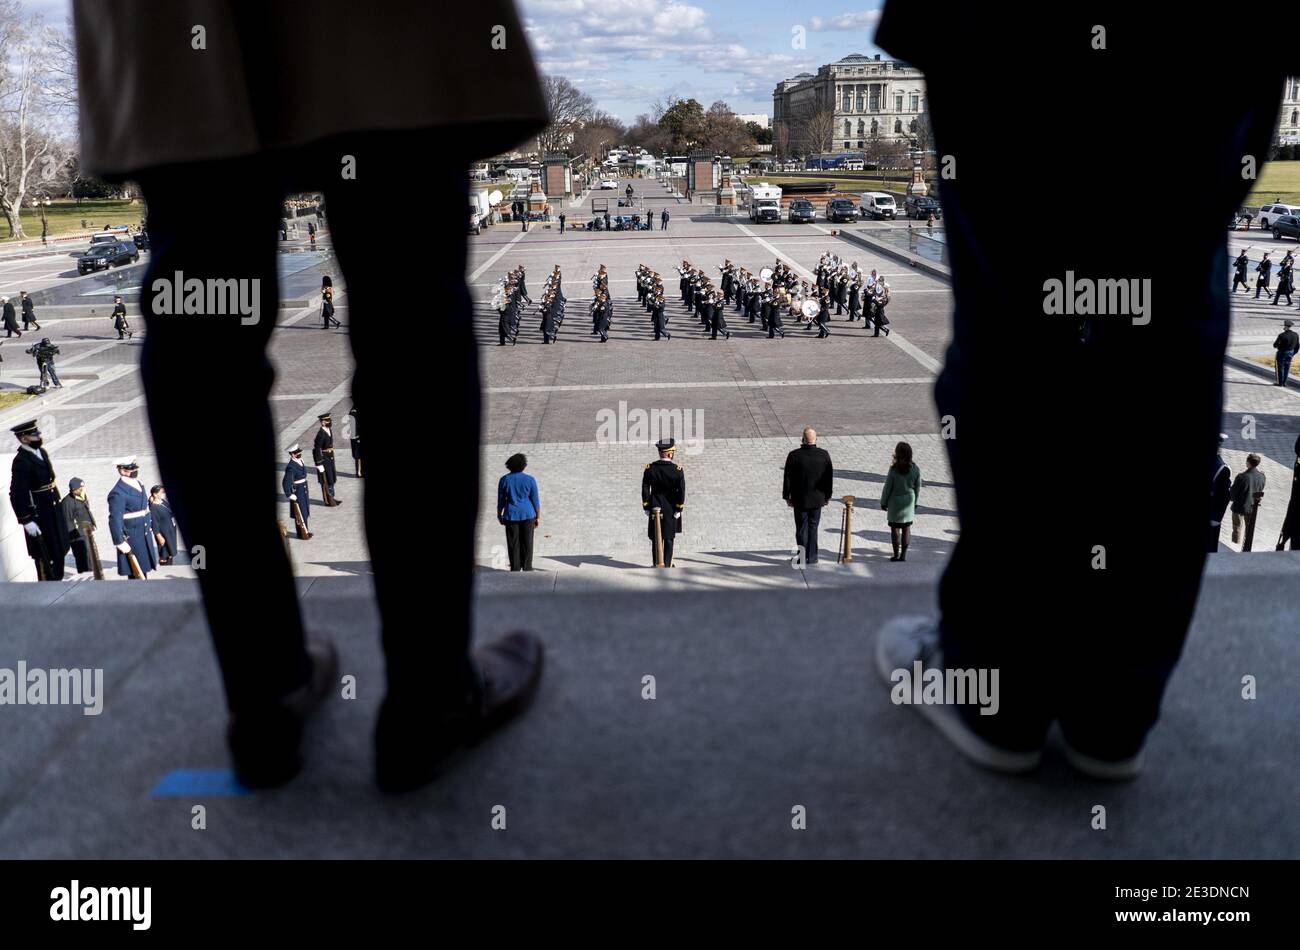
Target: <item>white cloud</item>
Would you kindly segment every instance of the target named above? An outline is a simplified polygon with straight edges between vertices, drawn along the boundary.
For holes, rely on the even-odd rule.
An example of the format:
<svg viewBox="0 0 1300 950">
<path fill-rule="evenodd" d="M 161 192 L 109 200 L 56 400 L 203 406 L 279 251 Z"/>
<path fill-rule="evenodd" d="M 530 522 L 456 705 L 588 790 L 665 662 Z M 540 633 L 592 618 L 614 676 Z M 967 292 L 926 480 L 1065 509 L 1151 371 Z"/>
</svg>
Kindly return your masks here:
<svg viewBox="0 0 1300 950">
<path fill-rule="evenodd" d="M 877 9 L 845 13 L 831 18 L 811 17 L 809 21 L 809 28 L 815 32 L 838 31 L 854 31 L 874 28 L 878 22 L 882 11 Z"/>
</svg>

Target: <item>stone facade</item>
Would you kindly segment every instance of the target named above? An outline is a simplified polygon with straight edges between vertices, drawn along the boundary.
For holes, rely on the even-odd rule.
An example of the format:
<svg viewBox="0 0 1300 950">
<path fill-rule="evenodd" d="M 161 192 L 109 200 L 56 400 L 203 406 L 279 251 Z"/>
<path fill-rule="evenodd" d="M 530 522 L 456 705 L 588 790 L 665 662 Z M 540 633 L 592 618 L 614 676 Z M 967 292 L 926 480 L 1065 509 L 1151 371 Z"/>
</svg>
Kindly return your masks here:
<svg viewBox="0 0 1300 950">
<path fill-rule="evenodd" d="M 828 150 L 805 141 L 803 121 L 806 116 L 829 108 L 834 110 L 834 123 L 829 152 L 859 151 L 867 148 L 872 138 L 909 142 L 927 109 L 924 79 L 921 71 L 900 62 L 852 54 L 835 63 L 820 66 L 816 75 L 804 73 L 778 83 L 773 93 L 773 119 L 774 141 L 780 141 L 783 128 L 788 136 L 789 151 L 798 154 Z"/>
</svg>

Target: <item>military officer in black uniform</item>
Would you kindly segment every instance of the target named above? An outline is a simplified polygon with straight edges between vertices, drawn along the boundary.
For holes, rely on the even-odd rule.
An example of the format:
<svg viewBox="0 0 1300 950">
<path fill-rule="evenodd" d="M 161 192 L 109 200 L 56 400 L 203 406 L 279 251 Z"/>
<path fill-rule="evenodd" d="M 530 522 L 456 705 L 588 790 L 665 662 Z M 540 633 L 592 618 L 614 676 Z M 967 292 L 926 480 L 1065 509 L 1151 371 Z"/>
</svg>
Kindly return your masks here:
<svg viewBox="0 0 1300 950">
<path fill-rule="evenodd" d="M 685 503 L 685 479 L 682 466 L 674 462 L 675 442 L 674 438 L 665 438 L 656 443 L 660 459 L 645 466 L 642 483 L 642 495 L 643 509 L 647 516 L 647 535 L 651 543 L 651 554 L 653 563 L 656 535 L 656 525 L 652 509 L 660 508 L 663 546 L 663 562 L 665 566 L 673 566 L 673 545 L 675 536 L 683 531 L 682 515 Z"/>
<path fill-rule="evenodd" d="M 24 290 L 20 292 L 23 327 L 24 331 L 34 327 L 35 330 L 41 330 L 41 325 L 37 322 L 34 307 L 34 303 L 26 291 Z"/>
<path fill-rule="evenodd" d="M 322 486 L 323 502 L 328 508 L 341 503 L 335 495 L 336 471 L 330 413 L 318 416 L 320 427 L 315 437 L 313 448 L 313 459 Z"/>
<path fill-rule="evenodd" d="M 358 479 L 363 477 L 361 440 L 359 434 L 357 408 L 353 407 L 348 411 L 351 418 L 350 441 L 351 450 L 354 460 L 355 474 Z"/>
<path fill-rule="evenodd" d="M 120 296 L 115 296 L 115 304 L 112 313 L 114 328 L 118 333 L 118 340 L 128 339 L 133 335 L 129 325 L 126 314 L 126 308 Z"/>
<path fill-rule="evenodd" d="M 19 524 L 24 528 L 29 555 L 35 562 L 39 580 L 63 580 L 64 562 L 69 546 L 69 534 L 50 456 L 42 446 L 42 438 L 36 421 L 30 421 L 11 428 L 20 444 L 13 462 L 10 490 L 10 502 Z"/>
<path fill-rule="evenodd" d="M 304 527 L 309 527 L 310 507 L 310 497 L 308 487 L 307 468 L 301 457 L 302 455 L 300 444 L 296 443 L 288 448 L 289 460 L 286 465 L 282 480 L 282 488 L 287 501 L 297 500 Z M 311 539 L 314 535 L 308 530 L 306 539 Z"/>
</svg>

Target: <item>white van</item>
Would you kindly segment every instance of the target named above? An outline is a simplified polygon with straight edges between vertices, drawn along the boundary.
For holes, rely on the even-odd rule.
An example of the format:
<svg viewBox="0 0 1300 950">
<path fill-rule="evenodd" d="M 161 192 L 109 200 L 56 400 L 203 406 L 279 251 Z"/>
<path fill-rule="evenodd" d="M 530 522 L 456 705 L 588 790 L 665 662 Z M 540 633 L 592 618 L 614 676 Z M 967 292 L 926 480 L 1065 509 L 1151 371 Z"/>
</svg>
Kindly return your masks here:
<svg viewBox="0 0 1300 950">
<path fill-rule="evenodd" d="M 892 219 L 896 217 L 898 212 L 896 201 L 893 195 L 885 192 L 867 192 L 860 195 L 859 209 L 863 217 L 869 217 L 875 219 Z"/>
</svg>

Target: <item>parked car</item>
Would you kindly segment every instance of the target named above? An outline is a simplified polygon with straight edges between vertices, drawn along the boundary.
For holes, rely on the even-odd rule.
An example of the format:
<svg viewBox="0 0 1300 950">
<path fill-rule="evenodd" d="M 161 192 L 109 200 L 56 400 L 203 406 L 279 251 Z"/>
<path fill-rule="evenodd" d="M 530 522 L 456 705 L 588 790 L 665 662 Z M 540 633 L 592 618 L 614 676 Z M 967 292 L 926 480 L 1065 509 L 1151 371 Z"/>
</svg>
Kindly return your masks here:
<svg viewBox="0 0 1300 950">
<path fill-rule="evenodd" d="M 810 200 L 804 199 L 796 199 L 790 203 L 788 217 L 789 223 L 814 223 L 816 219 L 816 211 Z"/>
<path fill-rule="evenodd" d="M 600 182 L 600 189 L 603 190 L 617 189 L 618 185 L 616 180 L 609 178 L 603 178 Z"/>
<path fill-rule="evenodd" d="M 126 236 L 126 232 L 121 230 L 114 230 L 112 231 L 105 231 L 91 235 L 90 240 L 91 246 L 103 243 L 109 243 L 121 240 Z"/>
<path fill-rule="evenodd" d="M 904 202 L 904 211 L 908 217 L 919 220 L 925 220 L 932 214 L 937 221 L 942 218 L 940 202 L 931 196 L 908 195 Z"/>
<path fill-rule="evenodd" d="M 894 195 L 883 192 L 867 192 L 861 194 L 859 206 L 862 216 L 877 219 L 894 219 L 897 215 L 898 210 Z"/>
<path fill-rule="evenodd" d="M 856 220 L 858 213 L 856 205 L 848 198 L 839 197 L 831 199 L 827 204 L 826 211 L 827 220 L 832 223 Z"/>
<path fill-rule="evenodd" d="M 1272 221 L 1282 215 L 1300 215 L 1300 206 L 1281 204 L 1274 203 L 1262 206 L 1258 213 L 1259 226 L 1261 230 L 1270 230 Z"/>
<path fill-rule="evenodd" d="M 78 257 L 78 273 L 84 274 L 102 269 L 108 269 L 113 266 L 133 263 L 138 260 L 139 252 L 134 246 L 118 240 L 95 242 Z"/>
<path fill-rule="evenodd" d="M 1295 238 L 1300 242 L 1300 218 L 1296 215 L 1282 215 L 1274 219 L 1271 228 L 1274 239 L 1285 237 Z"/>
</svg>

